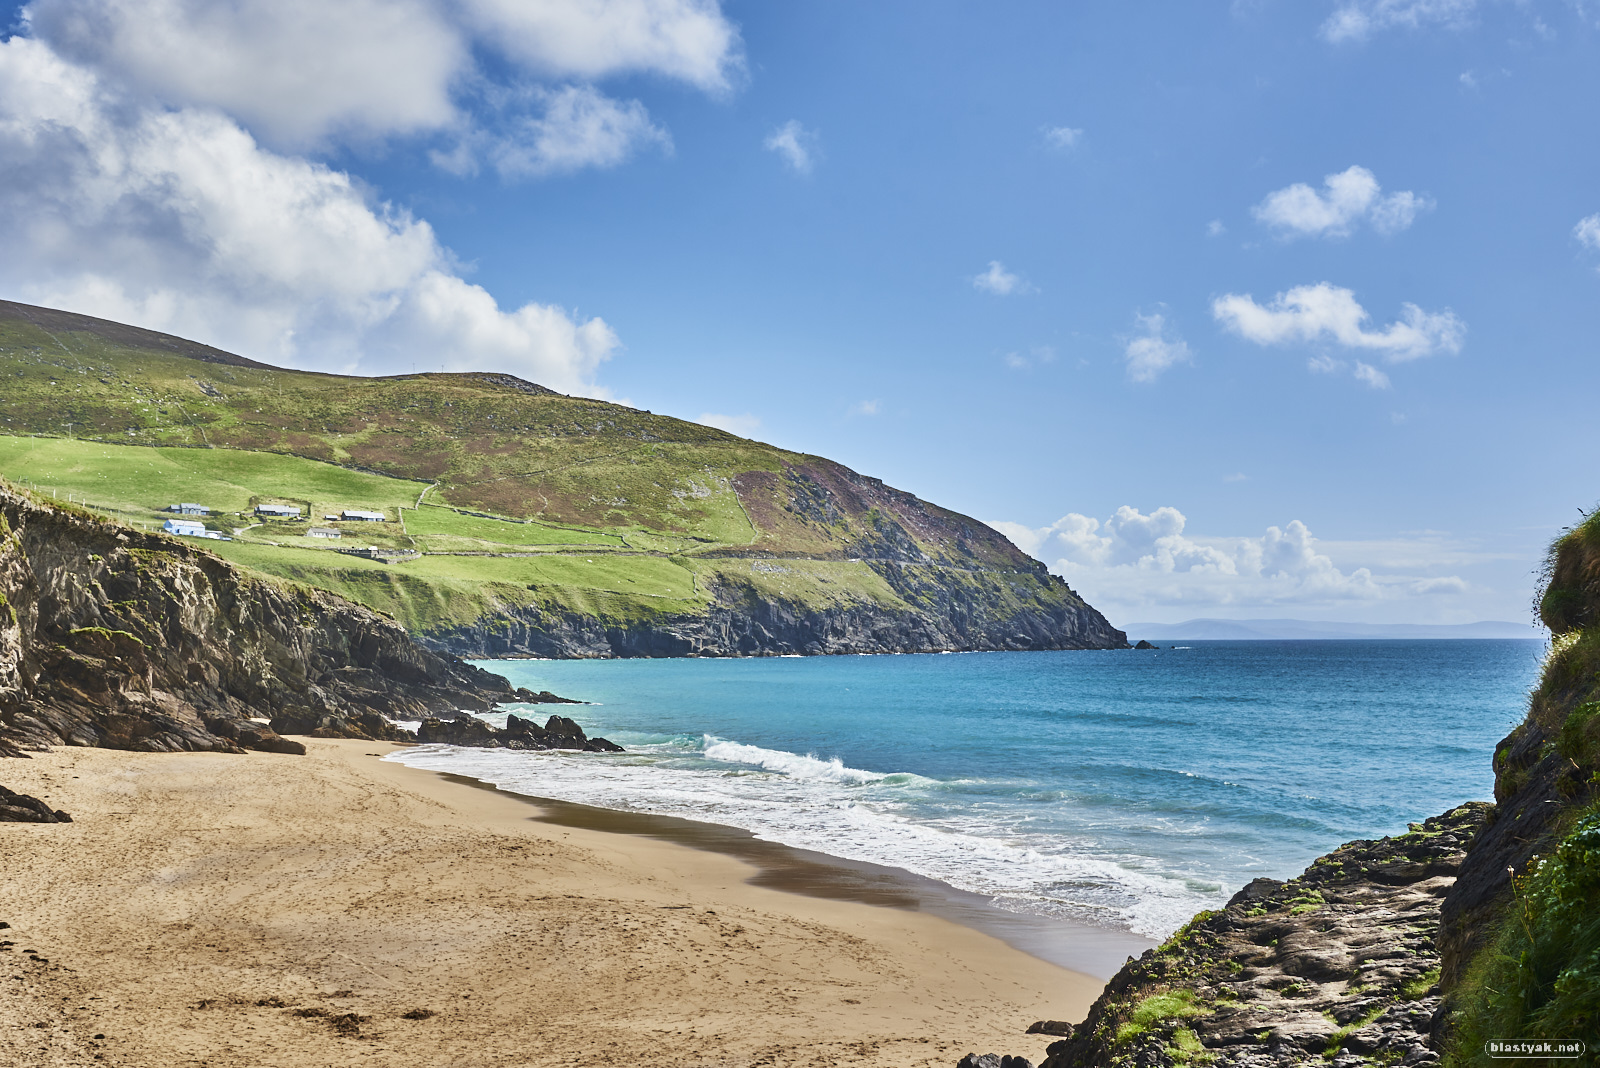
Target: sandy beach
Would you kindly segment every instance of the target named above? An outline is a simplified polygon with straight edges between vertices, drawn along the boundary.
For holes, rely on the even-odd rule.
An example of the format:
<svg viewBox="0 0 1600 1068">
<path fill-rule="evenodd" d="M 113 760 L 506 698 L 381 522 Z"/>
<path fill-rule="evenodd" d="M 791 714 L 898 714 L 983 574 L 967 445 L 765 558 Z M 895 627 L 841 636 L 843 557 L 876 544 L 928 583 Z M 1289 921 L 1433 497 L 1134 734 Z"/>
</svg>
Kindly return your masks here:
<svg viewBox="0 0 1600 1068">
<path fill-rule="evenodd" d="M 1049 1038 L 1021 1033 L 1036 1018 L 1081 1019 L 1102 982 L 1028 955 L 987 934 L 928 913 L 793 893 L 749 881 L 759 870 L 743 859 L 653 838 L 538 820 L 525 801 L 377 759 L 391 748 L 375 742 L 307 740 L 308 756 L 137 753 L 68 748 L 0 763 L 1 783 L 71 812 L 72 825 L 5 825 L 0 938 L 14 944 L 0 955 L 0 1063 L 23 1065 L 240 1066 L 408 1065 L 949 1066 L 967 1052 L 1019 1053 L 1038 1061 Z"/>
</svg>

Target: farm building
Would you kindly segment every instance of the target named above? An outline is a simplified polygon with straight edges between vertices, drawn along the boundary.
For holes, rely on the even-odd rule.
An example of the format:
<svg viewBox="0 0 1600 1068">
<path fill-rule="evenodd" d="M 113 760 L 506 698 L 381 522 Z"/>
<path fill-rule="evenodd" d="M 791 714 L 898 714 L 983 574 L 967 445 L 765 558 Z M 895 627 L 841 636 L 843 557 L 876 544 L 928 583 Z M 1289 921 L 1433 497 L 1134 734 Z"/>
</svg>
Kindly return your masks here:
<svg viewBox="0 0 1600 1068">
<path fill-rule="evenodd" d="M 337 539 L 342 537 L 341 532 L 337 529 L 322 527 L 312 527 L 307 530 L 307 536 L 318 538 Z"/>
<path fill-rule="evenodd" d="M 381 522 L 386 521 L 386 515 L 381 512 L 360 511 L 347 509 L 341 512 L 341 519 L 347 521 L 370 521 Z"/>
<path fill-rule="evenodd" d="M 204 538 L 215 540 L 230 540 L 219 533 L 207 530 L 202 523 L 189 520 L 169 519 L 163 524 L 163 532 L 180 536 Z"/>
<path fill-rule="evenodd" d="M 299 507 L 269 504 L 261 504 L 256 506 L 254 510 L 256 515 L 261 516 L 285 518 L 299 518 L 300 514 Z"/>
<path fill-rule="evenodd" d="M 191 503 L 171 504 L 168 509 L 169 512 L 186 515 L 209 515 L 211 510 L 207 507 L 199 504 Z"/>
</svg>

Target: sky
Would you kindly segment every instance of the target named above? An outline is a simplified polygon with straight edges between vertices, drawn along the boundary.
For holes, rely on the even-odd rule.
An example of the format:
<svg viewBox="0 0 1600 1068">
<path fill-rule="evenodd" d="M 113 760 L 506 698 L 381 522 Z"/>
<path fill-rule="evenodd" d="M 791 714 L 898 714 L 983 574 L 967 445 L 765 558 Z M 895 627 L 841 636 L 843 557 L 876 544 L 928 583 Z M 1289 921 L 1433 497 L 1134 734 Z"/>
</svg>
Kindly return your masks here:
<svg viewBox="0 0 1600 1068">
<path fill-rule="evenodd" d="M 825 456 L 998 527 L 1119 623 L 1272 617 L 1389 622 L 1525 621 L 1544 546 L 1600 497 L 1589 432 L 1600 379 L 1600 139 L 1595 138 L 1600 4 L 1589 0 L 1235 0 L 1231 3 L 661 0 L 41 0 L 7 9 L 0 49 L 0 295 L 176 333 L 278 365 L 362 374 L 490 368 Z"/>
</svg>

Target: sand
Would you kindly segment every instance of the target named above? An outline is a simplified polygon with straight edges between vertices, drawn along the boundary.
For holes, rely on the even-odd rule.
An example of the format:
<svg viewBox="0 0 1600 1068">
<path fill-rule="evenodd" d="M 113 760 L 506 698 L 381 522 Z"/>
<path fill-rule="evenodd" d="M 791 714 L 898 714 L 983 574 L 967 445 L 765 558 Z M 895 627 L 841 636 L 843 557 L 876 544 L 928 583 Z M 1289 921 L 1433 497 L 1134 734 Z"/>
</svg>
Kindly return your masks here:
<svg viewBox="0 0 1600 1068">
<path fill-rule="evenodd" d="M 377 759 L 387 744 L 307 739 L 309 755 L 140 754 L 73 748 L 0 763 L 0 782 L 72 813 L 72 825 L 0 825 L 0 937 L 15 943 L 0 954 L 0 1063 L 33 1066 L 442 1066 L 649 1065 L 672 1066 L 951 1066 L 968 1051 L 1024 1054 L 1037 1062 L 1050 1038 L 1022 1033 L 1034 1019 L 1081 1019 L 1102 983 L 1019 951 L 986 933 L 919 911 L 807 896 L 748 882 L 758 870 L 743 859 L 647 837 L 539 821 L 525 801 Z"/>
</svg>

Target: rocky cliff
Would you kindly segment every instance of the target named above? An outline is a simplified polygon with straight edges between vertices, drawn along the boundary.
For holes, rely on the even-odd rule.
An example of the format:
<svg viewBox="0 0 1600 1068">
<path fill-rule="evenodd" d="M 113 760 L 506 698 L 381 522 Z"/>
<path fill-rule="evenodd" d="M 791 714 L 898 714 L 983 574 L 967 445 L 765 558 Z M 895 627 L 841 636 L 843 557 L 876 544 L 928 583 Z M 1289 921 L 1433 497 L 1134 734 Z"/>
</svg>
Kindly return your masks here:
<svg viewBox="0 0 1600 1068">
<path fill-rule="evenodd" d="M 1510 1055 L 1490 1052 L 1489 1041 L 1556 1043 L 1562 1063 L 1586 1063 L 1580 1048 L 1600 1036 L 1600 511 L 1554 542 L 1538 609 L 1554 638 L 1526 717 L 1495 749 L 1495 804 L 1470 803 L 1413 827 L 1409 835 L 1344 845 L 1286 883 L 1257 879 L 1216 913 L 1203 913 L 1165 943 L 1122 968 L 1081 1023 L 1040 1022 L 1033 1030 L 1065 1036 L 1051 1047 L 1043 1068 L 1212 1064 L 1275 1068 L 1324 1062 L 1340 1068 L 1369 1064 L 1415 1066 L 1441 1061 L 1449 1068 L 1501 1065 Z"/>
<path fill-rule="evenodd" d="M 65 744 L 154 751 L 300 748 L 278 732 L 394 737 L 389 717 L 455 716 L 460 709 L 486 710 L 498 702 L 537 698 L 513 691 L 506 679 L 418 645 L 394 622 L 323 591 L 249 575 L 207 552 L 172 538 L 131 530 L 70 508 L 42 503 L 0 487 L 0 746 L 9 751 Z"/>
<path fill-rule="evenodd" d="M 1126 638 L 1040 564 L 1029 560 L 1026 587 L 1011 588 L 1003 574 L 968 573 L 935 564 L 879 559 L 866 562 L 903 599 L 901 608 L 873 602 L 815 605 L 762 592 L 723 575 L 708 583 L 715 599 L 704 611 L 615 618 L 545 606 L 502 605 L 496 612 L 468 624 L 434 626 L 418 631 L 418 639 L 429 647 L 463 656 L 486 658 L 529 656 L 560 658 L 709 656 L 1127 648 Z"/>
</svg>

